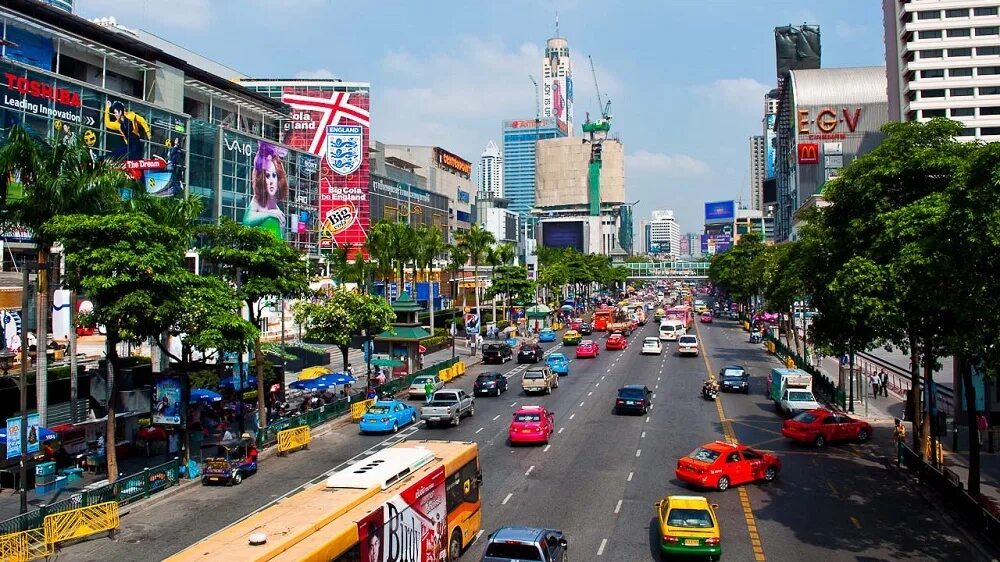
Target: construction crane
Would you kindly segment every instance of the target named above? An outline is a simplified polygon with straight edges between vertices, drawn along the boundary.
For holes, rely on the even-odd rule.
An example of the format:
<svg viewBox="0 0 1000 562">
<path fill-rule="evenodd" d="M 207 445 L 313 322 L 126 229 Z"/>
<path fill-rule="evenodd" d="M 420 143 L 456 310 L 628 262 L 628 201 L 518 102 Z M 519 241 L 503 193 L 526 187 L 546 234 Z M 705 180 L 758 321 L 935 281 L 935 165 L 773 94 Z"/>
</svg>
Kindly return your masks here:
<svg viewBox="0 0 1000 562">
<path fill-rule="evenodd" d="M 589 119 L 589 115 L 583 126 L 583 131 L 590 134 L 592 139 L 595 133 L 603 133 L 606 135 L 610 128 L 610 122 L 612 118 L 610 114 L 611 100 L 604 101 L 599 88 L 599 84 L 594 63 L 592 57 L 588 55 L 596 92 L 601 113 L 601 118 L 592 123 Z"/>
</svg>

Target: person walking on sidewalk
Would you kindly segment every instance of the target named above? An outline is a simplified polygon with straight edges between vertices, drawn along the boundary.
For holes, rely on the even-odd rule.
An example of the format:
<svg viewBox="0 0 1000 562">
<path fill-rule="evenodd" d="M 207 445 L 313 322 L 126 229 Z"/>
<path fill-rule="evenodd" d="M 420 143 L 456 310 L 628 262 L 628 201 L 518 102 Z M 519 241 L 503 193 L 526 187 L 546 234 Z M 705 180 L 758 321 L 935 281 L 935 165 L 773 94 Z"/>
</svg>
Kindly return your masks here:
<svg viewBox="0 0 1000 562">
<path fill-rule="evenodd" d="M 982 447 L 984 443 L 984 439 L 989 427 L 988 421 L 986 417 L 983 412 L 979 412 L 976 417 L 977 429 L 979 444 Z"/>
<path fill-rule="evenodd" d="M 886 371 L 882 369 L 879 374 L 880 390 L 883 397 L 888 397 L 887 387 L 888 381 L 888 375 Z"/>
<path fill-rule="evenodd" d="M 903 465 L 903 451 L 906 435 L 906 430 L 899 418 L 895 418 L 894 423 L 894 438 L 897 450 L 897 466 L 902 467 Z"/>
<path fill-rule="evenodd" d="M 869 381 L 871 385 L 872 389 L 872 397 L 876 399 L 879 395 L 880 385 L 880 380 L 879 375 L 873 372 L 869 377 Z"/>
</svg>

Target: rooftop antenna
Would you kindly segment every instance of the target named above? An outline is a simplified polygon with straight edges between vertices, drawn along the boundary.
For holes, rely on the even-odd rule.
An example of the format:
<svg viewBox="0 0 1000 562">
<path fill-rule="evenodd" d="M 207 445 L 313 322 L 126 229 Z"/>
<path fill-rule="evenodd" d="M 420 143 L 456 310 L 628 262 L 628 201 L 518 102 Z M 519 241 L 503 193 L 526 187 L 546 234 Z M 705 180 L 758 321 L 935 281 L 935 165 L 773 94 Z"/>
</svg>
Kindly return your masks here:
<svg viewBox="0 0 1000 562">
<path fill-rule="evenodd" d="M 558 9 L 557 7 L 555 14 L 555 37 L 559 38 L 559 22 Z"/>
</svg>

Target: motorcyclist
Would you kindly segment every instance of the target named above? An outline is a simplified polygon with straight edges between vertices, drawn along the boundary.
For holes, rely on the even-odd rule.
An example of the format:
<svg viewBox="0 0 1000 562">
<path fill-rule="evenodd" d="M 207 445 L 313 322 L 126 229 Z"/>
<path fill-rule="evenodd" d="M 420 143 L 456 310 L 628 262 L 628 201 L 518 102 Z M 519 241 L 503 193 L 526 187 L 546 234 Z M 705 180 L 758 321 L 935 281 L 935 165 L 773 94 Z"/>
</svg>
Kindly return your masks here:
<svg viewBox="0 0 1000 562">
<path fill-rule="evenodd" d="M 703 395 L 707 395 L 711 392 L 718 393 L 719 387 L 717 383 L 714 379 L 709 379 L 704 382 L 702 392 L 703 390 Z"/>
</svg>

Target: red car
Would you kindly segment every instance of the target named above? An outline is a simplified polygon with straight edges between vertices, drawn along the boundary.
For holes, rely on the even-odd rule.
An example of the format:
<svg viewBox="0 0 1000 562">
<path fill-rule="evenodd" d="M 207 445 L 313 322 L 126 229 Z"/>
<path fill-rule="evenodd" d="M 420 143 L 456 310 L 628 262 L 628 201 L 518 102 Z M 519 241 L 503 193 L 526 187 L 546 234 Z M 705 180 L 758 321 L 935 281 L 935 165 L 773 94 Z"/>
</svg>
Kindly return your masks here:
<svg viewBox="0 0 1000 562">
<path fill-rule="evenodd" d="M 870 438 L 872 431 L 870 424 L 864 421 L 851 418 L 841 412 L 835 412 L 825 409 L 815 409 L 800 413 L 791 419 L 785 421 L 782 428 L 782 435 L 799 443 L 810 443 L 820 447 L 824 446 L 827 442 L 844 441 L 852 441 L 865 442 Z"/>
<path fill-rule="evenodd" d="M 712 323 L 713 321 L 713 317 L 711 313 L 703 313 L 700 317 L 700 322 L 703 323 Z"/>
<path fill-rule="evenodd" d="M 579 331 L 580 327 L 583 322 L 584 321 L 580 318 L 576 318 L 578 319 L 573 319 L 570 324 L 570 328 L 573 330 Z"/>
<path fill-rule="evenodd" d="M 747 446 L 718 441 L 699 446 L 687 456 L 678 460 L 675 474 L 678 479 L 688 484 L 704 488 L 713 488 L 724 491 L 731 486 L 759 480 L 772 481 L 781 470 L 781 460 L 773 454 L 754 450 Z"/>
<path fill-rule="evenodd" d="M 582 340 L 576 349 L 576 358 L 596 358 L 599 354 L 599 346 L 592 340 Z"/>
<path fill-rule="evenodd" d="M 628 346 L 628 339 L 624 336 L 620 334 L 613 334 L 608 337 L 606 344 L 606 350 L 625 350 Z"/>
<path fill-rule="evenodd" d="M 554 432 L 554 414 L 540 406 L 522 406 L 514 413 L 509 429 L 509 439 L 511 444 L 532 443 L 548 444 L 550 435 Z"/>
</svg>

